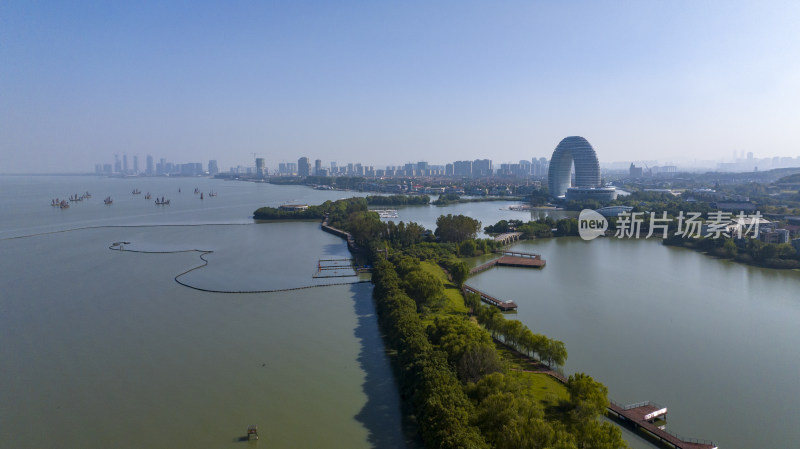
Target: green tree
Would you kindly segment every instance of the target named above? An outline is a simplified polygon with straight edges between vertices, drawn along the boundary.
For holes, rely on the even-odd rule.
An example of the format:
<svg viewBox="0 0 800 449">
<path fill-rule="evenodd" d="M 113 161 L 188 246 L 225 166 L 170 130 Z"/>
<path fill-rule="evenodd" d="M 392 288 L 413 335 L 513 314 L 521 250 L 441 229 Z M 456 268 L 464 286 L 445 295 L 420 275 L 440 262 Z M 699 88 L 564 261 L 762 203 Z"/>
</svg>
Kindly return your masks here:
<svg viewBox="0 0 800 449">
<path fill-rule="evenodd" d="M 485 344 L 472 348 L 465 351 L 458 363 L 457 372 L 460 379 L 465 382 L 476 382 L 486 375 L 497 372 L 502 372 L 504 369 L 504 364 L 494 346 L 490 344 Z"/>
<path fill-rule="evenodd" d="M 436 220 L 437 227 L 434 234 L 443 242 L 454 242 L 459 243 L 465 240 L 474 239 L 481 228 L 481 222 L 470 217 L 462 215 L 455 215 L 450 214 L 441 216 Z"/>
<path fill-rule="evenodd" d="M 403 283 L 404 290 L 417 304 L 420 309 L 423 307 L 436 307 L 441 304 L 444 292 L 444 288 L 443 284 L 439 278 L 424 271 L 418 269 L 407 274 Z"/>
<path fill-rule="evenodd" d="M 577 421 L 583 421 L 591 419 L 599 415 L 604 414 L 608 406 L 607 389 L 604 385 L 596 381 L 588 375 L 581 373 L 577 373 L 569 376 L 567 387 L 569 395 L 569 401 L 572 408 L 571 413 Z"/>
<path fill-rule="evenodd" d="M 466 293 L 464 300 L 465 304 L 469 309 L 470 314 L 474 314 L 478 311 L 481 306 L 481 300 L 479 295 L 475 293 Z"/>
<path fill-rule="evenodd" d="M 459 252 L 461 256 L 467 257 L 471 257 L 475 255 L 477 248 L 477 246 L 474 240 L 467 240 L 462 242 L 459 246 Z"/>
<path fill-rule="evenodd" d="M 469 269 L 466 263 L 460 260 L 456 259 L 450 259 L 445 262 L 445 265 L 452 278 L 453 282 L 460 288 L 469 275 Z"/>
<path fill-rule="evenodd" d="M 735 243 L 732 239 L 726 239 L 726 240 L 722 247 L 723 251 L 725 257 L 732 258 L 736 257 L 738 251 L 737 247 Z"/>
</svg>

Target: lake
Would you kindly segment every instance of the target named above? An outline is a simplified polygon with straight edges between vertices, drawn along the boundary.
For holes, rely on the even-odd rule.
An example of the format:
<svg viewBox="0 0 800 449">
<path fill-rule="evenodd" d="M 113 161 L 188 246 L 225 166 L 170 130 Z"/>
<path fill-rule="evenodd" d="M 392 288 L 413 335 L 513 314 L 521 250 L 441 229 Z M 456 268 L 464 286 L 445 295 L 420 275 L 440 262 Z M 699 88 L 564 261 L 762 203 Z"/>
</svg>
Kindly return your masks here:
<svg viewBox="0 0 800 449">
<path fill-rule="evenodd" d="M 496 267 L 468 280 L 468 284 L 502 299 L 516 301 L 519 311 L 506 317 L 519 319 L 533 330 L 565 342 L 569 353 L 565 373 L 585 372 L 607 385 L 610 398 L 624 404 L 652 400 L 669 408 L 667 429 L 687 437 L 710 439 L 721 448 L 794 447 L 800 439 L 796 402 L 800 395 L 800 354 L 795 350 L 800 344 L 800 272 L 769 270 L 715 259 L 688 249 L 662 246 L 658 241 L 602 238 L 587 242 L 578 238 L 557 238 L 518 243 L 513 249 L 541 254 L 548 264 L 542 270 Z"/>
<path fill-rule="evenodd" d="M 321 231 L 315 222 L 254 224 L 251 217 L 256 207 L 293 202 L 316 203 L 345 196 L 342 192 L 321 192 L 306 188 L 201 179 L 114 179 L 87 177 L 0 177 L 4 193 L 0 245 L 3 294 L 0 298 L 0 424 L 0 447 L 128 448 L 239 447 L 248 425 L 258 424 L 263 447 L 332 447 L 337 448 L 416 447 L 402 432 L 399 397 L 377 327 L 369 283 L 321 287 L 275 293 L 243 294 L 210 293 L 183 287 L 172 280 L 177 274 L 202 264 L 199 252 L 145 253 L 110 251 L 111 243 L 127 241 L 126 249 L 142 251 L 208 250 L 209 265 L 181 278 L 196 287 L 223 290 L 268 290 L 313 286 L 318 259 L 347 257 L 345 242 Z M 48 205 L 50 197 L 64 197 L 89 190 L 93 197 L 63 210 Z M 134 187 L 171 198 L 171 206 L 160 206 L 130 193 Z M 220 193 L 202 200 L 192 193 L 195 187 Z M 114 204 L 105 206 L 102 198 L 112 195 Z"/>
<path fill-rule="evenodd" d="M 403 432 L 399 397 L 378 331 L 369 283 L 318 287 L 327 280 L 312 279 L 319 259 L 347 257 L 346 245 L 311 222 L 253 224 L 252 211 L 264 205 L 320 202 L 363 194 L 200 178 L 0 177 L 0 246 L 3 294 L 0 298 L 0 447 L 132 448 L 147 447 L 238 447 L 248 425 L 257 424 L 265 447 L 415 447 Z M 514 249 L 541 253 L 548 263 L 543 271 L 496 267 L 469 280 L 469 284 L 520 305 L 516 316 L 535 331 L 565 341 L 569 354 L 566 373 L 584 371 L 609 386 L 609 396 L 619 402 L 657 401 L 669 407 L 668 429 L 686 436 L 712 439 L 722 448 L 793 447 L 800 438 L 794 401 L 800 396 L 800 357 L 794 349 L 800 342 L 800 272 L 761 269 L 718 260 L 687 249 L 664 247 L 655 241 L 561 238 L 519 243 Z M 439 214 L 467 214 L 489 225 L 501 219 L 529 220 L 546 213 L 558 218 L 575 213 L 564 211 L 509 211 L 516 201 L 399 207 L 400 221 L 417 221 L 432 230 Z M 180 286 L 173 277 L 203 263 L 199 251 L 207 251 L 209 265 L 180 277 L 195 288 L 226 291 L 307 288 L 273 293 L 230 294 L 206 292 Z M 50 200 L 89 190 L 93 197 L 63 210 L 49 206 Z M 142 197 L 147 192 L 171 199 L 171 206 L 158 206 Z M 109 250 L 111 243 L 123 241 L 134 252 Z M 633 447 L 648 447 L 633 434 L 626 434 Z M 199 199 L 193 189 L 219 196 Z M 102 202 L 107 195 L 115 200 L 109 207 Z"/>
</svg>

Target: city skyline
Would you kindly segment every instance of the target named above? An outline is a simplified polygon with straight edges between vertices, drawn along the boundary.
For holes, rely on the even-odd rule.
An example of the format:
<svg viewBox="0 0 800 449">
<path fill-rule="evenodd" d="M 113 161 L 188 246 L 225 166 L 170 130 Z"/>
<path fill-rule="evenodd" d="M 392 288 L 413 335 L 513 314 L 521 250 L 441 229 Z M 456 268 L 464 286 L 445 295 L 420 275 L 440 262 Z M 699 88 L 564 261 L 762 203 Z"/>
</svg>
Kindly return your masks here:
<svg viewBox="0 0 800 449">
<path fill-rule="evenodd" d="M 485 159 L 450 161 L 408 161 L 383 165 L 371 164 L 365 161 L 324 161 L 316 158 L 312 167 L 310 157 L 302 156 L 294 162 L 286 159 L 276 159 L 269 164 L 265 158 L 257 157 L 249 164 L 226 167 L 213 158 L 207 162 L 187 161 L 174 162 L 161 157 L 156 165 L 151 154 L 147 154 L 145 168 L 138 170 L 138 154 L 132 155 L 134 163 L 132 170 L 127 164 L 127 153 L 122 153 L 122 159 L 115 153 L 113 163 L 103 162 L 95 163 L 93 173 L 111 175 L 154 175 L 177 174 L 189 172 L 193 175 L 205 173 L 212 175 L 220 173 L 273 175 L 316 176 L 340 176 L 344 174 L 355 174 L 352 167 L 368 169 L 375 172 L 408 170 L 410 166 L 438 171 L 447 176 L 472 176 L 473 163 L 480 163 L 484 166 L 476 170 L 483 175 L 546 177 L 550 158 L 545 157 L 508 161 Z M 654 173 L 662 171 L 674 172 L 747 172 L 783 168 L 800 167 L 800 157 L 758 157 L 752 152 L 742 153 L 729 159 L 716 161 L 695 161 L 695 164 L 681 165 L 656 160 L 640 159 L 625 161 L 604 162 L 596 155 L 601 171 L 615 173 L 628 172 L 632 166 L 639 165 L 638 169 Z M 302 171 L 297 168 L 304 158 L 308 167 Z M 555 153 L 564 141 L 554 148 Z M 385 176 L 374 173 L 368 176 Z M 91 169 L 80 173 L 91 173 Z"/>
<path fill-rule="evenodd" d="M 797 157 L 800 152 L 799 62 L 800 40 L 793 27 L 800 17 L 800 5 L 789 2 L 715 2 L 641 3 L 579 2 L 553 4 L 532 2 L 404 4 L 318 3 L 160 5 L 9 2 L 0 5 L 3 18 L 0 75 L 0 141 L 2 172 L 85 172 L 109 154 L 158 154 L 170 160 L 219 161 L 220 168 L 252 164 L 256 152 L 270 168 L 303 155 L 325 161 L 363 161 L 377 167 L 400 163 L 397 159 L 447 161 L 489 158 L 499 163 L 549 156 L 563 135 L 585 135 L 602 155 L 601 163 L 659 159 L 667 163 L 729 160 L 731 153 L 752 152 L 760 156 Z"/>
</svg>

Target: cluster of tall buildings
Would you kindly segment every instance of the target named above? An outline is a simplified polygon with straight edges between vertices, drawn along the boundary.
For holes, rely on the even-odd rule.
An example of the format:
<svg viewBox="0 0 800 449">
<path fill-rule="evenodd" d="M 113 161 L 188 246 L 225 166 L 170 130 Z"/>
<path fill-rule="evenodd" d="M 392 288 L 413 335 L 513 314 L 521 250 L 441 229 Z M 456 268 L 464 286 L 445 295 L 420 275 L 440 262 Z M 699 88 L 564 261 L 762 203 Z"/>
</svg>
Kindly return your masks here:
<svg viewBox="0 0 800 449">
<path fill-rule="evenodd" d="M 717 171 L 728 172 L 743 172 L 771 170 L 771 169 L 797 167 L 800 166 L 800 156 L 795 158 L 789 157 L 776 157 L 756 158 L 753 152 L 746 153 L 746 158 L 743 150 L 740 158 L 734 156 L 734 162 L 729 162 L 719 163 L 717 167 Z"/>
<path fill-rule="evenodd" d="M 423 161 L 392 166 L 387 166 L 382 169 L 377 169 L 373 166 L 359 163 L 349 163 L 345 165 L 339 165 L 335 162 L 331 162 L 329 166 L 323 166 L 321 159 L 316 159 L 312 165 L 309 157 L 300 157 L 297 162 L 281 162 L 272 174 L 276 176 L 354 176 L 377 177 L 422 177 L 429 176 L 442 177 L 475 178 L 498 176 L 510 176 L 524 178 L 534 177 L 543 178 L 547 175 L 548 162 L 546 158 L 534 158 L 530 161 L 523 160 L 515 164 L 501 164 L 498 168 L 490 159 L 478 159 L 470 161 L 457 161 L 443 165 L 433 165 Z"/>
<path fill-rule="evenodd" d="M 121 160 L 118 154 L 115 154 L 113 165 L 109 163 L 95 164 L 95 173 L 111 176 L 196 176 L 208 174 L 212 176 L 220 172 L 216 160 L 210 160 L 204 170 L 203 164 L 198 162 L 188 163 L 177 163 L 169 162 L 164 158 L 160 158 L 157 163 L 152 156 L 147 154 L 144 167 L 140 167 L 138 155 L 132 156 L 132 164 L 129 165 L 128 154 L 123 154 Z"/>
</svg>

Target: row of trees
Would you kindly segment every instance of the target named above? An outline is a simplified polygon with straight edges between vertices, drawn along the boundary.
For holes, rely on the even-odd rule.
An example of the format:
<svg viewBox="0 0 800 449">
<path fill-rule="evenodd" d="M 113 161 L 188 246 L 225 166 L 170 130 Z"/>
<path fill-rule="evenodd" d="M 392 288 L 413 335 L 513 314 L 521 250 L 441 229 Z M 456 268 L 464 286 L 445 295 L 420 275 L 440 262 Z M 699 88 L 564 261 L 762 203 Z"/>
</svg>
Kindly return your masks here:
<svg viewBox="0 0 800 449">
<path fill-rule="evenodd" d="M 436 201 L 433 202 L 434 205 L 441 206 L 445 206 L 451 204 L 460 202 L 461 198 L 460 195 L 453 193 L 446 193 L 448 194 L 443 194 L 438 197 Z"/>
<path fill-rule="evenodd" d="M 501 340 L 519 352 L 531 357 L 537 356 L 549 366 L 556 365 L 563 365 L 567 358 L 567 351 L 563 342 L 551 339 L 541 334 L 534 333 L 526 326 L 518 320 L 507 320 L 504 315 L 497 308 L 482 306 L 478 294 L 468 294 L 466 300 L 468 305 L 474 312 L 479 322 L 490 332 L 492 337 Z"/>
<path fill-rule="evenodd" d="M 423 440 L 426 447 L 446 449 L 467 448 L 481 449 L 490 447 L 475 426 L 470 423 L 475 409 L 464 392 L 457 377 L 450 367 L 447 354 L 435 348 L 428 339 L 426 330 L 417 312 L 417 305 L 401 286 L 406 280 L 401 279 L 391 262 L 381 259 L 376 262 L 373 270 L 374 296 L 380 325 L 384 335 L 385 344 L 397 354 L 394 364 L 402 396 L 411 406 Z"/>
<path fill-rule="evenodd" d="M 552 229 L 557 225 L 551 218 L 549 221 L 543 219 L 535 221 L 530 221 L 526 223 L 521 220 L 515 220 L 501 220 L 495 224 L 485 227 L 484 231 L 489 234 L 500 234 L 514 231 L 523 233 L 522 239 L 539 238 L 553 237 Z"/>
<path fill-rule="evenodd" d="M 394 364 L 403 397 L 411 407 L 426 447 L 448 448 L 497 448 L 501 449 L 538 448 L 576 449 L 580 448 L 617 449 L 626 447 L 619 429 L 608 423 L 600 423 L 597 419 L 608 404 L 605 387 L 582 374 L 571 376 L 567 385 L 570 401 L 562 404 L 564 420 L 554 419 L 547 416 L 534 389 L 518 374 L 507 372 L 507 364 L 496 350 L 488 332 L 465 315 L 434 314 L 432 321 L 426 328 L 417 311 L 421 292 L 409 290 L 407 277 L 415 274 L 413 258 L 399 257 L 393 262 L 378 260 L 373 273 L 374 295 L 380 324 L 385 336 L 386 345 L 397 353 Z M 431 290 L 430 295 L 437 296 L 439 292 Z"/>
<path fill-rule="evenodd" d="M 310 206 L 304 210 L 285 210 L 280 208 L 266 207 L 262 207 L 253 212 L 254 218 L 258 220 L 315 219 L 321 219 L 326 215 L 330 216 L 329 220 L 337 220 L 341 223 L 344 223 L 352 213 L 367 211 L 367 201 L 363 198 L 351 198 L 334 201 L 327 200 L 323 204 Z M 374 217 L 378 218 L 377 213 Z"/>
<path fill-rule="evenodd" d="M 670 234 L 663 242 L 664 245 L 685 247 L 708 253 L 717 257 L 736 260 L 740 262 L 772 268 L 800 268 L 800 257 L 794 247 L 790 244 L 770 244 L 749 238 L 738 242 L 732 238 L 725 237 L 713 238 L 685 238 L 679 235 Z"/>
<path fill-rule="evenodd" d="M 606 395 L 601 385 L 589 383 L 583 378 L 569 383 L 570 402 L 560 404 L 564 412 L 548 418 L 532 388 L 516 373 L 507 371 L 507 363 L 498 352 L 491 339 L 492 334 L 517 348 L 555 364 L 563 363 L 567 353 L 562 344 L 532 333 L 518 321 L 506 320 L 496 308 L 483 307 L 473 296 L 466 300 L 480 318 L 476 321 L 466 315 L 443 308 L 445 287 L 440 278 L 420 267 L 420 260 L 410 254 L 422 254 L 446 267 L 455 283 L 460 284 L 469 275 L 466 264 L 455 257 L 465 251 L 491 248 L 491 244 L 484 240 L 475 241 L 474 237 L 448 243 L 419 240 L 421 227 L 413 223 L 402 226 L 382 223 L 376 214 L 367 210 L 367 201 L 362 198 L 325 203 L 318 208 L 327 216 L 331 225 L 349 232 L 366 250 L 373 263 L 374 298 L 379 322 L 387 348 L 397 354 L 392 360 L 403 400 L 412 412 L 426 447 L 448 448 L 550 448 L 573 449 L 581 448 L 616 449 L 624 446 L 615 427 L 596 421 Z M 445 220 L 445 227 L 453 222 L 468 222 L 451 216 Z M 389 249 L 389 258 L 380 257 L 376 249 Z"/>
<path fill-rule="evenodd" d="M 366 199 L 369 205 L 393 206 L 412 205 L 428 205 L 430 202 L 430 197 L 427 195 L 416 195 L 412 196 L 406 195 L 375 195 L 373 196 L 367 196 Z"/>
</svg>

